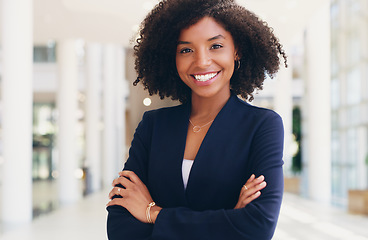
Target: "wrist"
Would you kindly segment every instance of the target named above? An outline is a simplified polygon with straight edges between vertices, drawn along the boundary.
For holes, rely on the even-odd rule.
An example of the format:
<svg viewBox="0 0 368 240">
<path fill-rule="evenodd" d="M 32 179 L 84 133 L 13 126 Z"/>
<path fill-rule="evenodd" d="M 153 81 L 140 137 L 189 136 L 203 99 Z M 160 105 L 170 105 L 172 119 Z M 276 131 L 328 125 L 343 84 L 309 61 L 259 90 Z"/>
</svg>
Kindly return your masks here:
<svg viewBox="0 0 368 240">
<path fill-rule="evenodd" d="M 155 223 L 158 216 L 158 215 L 162 209 L 162 208 L 156 205 L 154 206 L 150 209 L 151 211 L 151 217 L 153 225 Z"/>
</svg>

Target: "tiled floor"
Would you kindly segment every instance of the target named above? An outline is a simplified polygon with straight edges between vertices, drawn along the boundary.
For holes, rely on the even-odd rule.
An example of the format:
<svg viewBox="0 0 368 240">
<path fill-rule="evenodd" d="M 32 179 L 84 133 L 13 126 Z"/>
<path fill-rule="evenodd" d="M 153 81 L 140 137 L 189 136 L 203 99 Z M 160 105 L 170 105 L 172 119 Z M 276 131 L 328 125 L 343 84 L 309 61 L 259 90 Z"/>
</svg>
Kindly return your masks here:
<svg viewBox="0 0 368 240">
<path fill-rule="evenodd" d="M 354 215 L 348 214 L 346 210 L 334 208 L 330 206 L 321 205 L 295 195 L 289 194 L 285 194 L 277 229 L 274 236 L 273 240 L 335 240 L 339 239 L 350 240 L 368 240 L 368 216 Z"/>
<path fill-rule="evenodd" d="M 76 239 L 80 240 L 84 239 L 97 240 L 107 239 L 106 234 L 106 213 L 105 206 L 108 201 L 107 196 L 107 192 L 101 192 L 85 198 L 76 204 L 69 206 L 60 208 L 46 215 L 41 216 L 35 219 L 31 224 L 23 226 L 6 231 L 0 237 L 1 240 L 72 240 Z"/>
<path fill-rule="evenodd" d="M 328 240 L 333 239 L 356 240 L 368 240 L 368 217 L 347 214 L 344 210 L 333 208 L 329 206 L 323 206 L 291 194 L 285 194 L 284 201 L 282 208 L 278 226 L 275 233 L 274 240 Z M 67 240 L 81 239 L 98 240 L 107 239 L 106 234 L 106 216 L 105 205 L 107 201 L 107 192 L 105 191 L 86 198 L 73 206 L 65 207 L 43 216 L 36 218 L 31 224 L 7 231 L 0 236 L 0 240 Z"/>
</svg>

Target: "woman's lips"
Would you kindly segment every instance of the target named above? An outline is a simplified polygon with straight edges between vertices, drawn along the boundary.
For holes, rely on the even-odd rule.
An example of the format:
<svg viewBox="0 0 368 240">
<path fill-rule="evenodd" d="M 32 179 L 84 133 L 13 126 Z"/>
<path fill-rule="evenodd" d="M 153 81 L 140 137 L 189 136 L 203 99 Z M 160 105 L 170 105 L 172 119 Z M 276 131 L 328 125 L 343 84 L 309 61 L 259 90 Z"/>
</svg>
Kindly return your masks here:
<svg viewBox="0 0 368 240">
<path fill-rule="evenodd" d="M 196 85 L 201 86 L 206 86 L 212 84 L 216 79 L 220 73 L 221 71 L 217 72 L 215 72 L 200 74 L 195 74 L 191 75 Z"/>
</svg>

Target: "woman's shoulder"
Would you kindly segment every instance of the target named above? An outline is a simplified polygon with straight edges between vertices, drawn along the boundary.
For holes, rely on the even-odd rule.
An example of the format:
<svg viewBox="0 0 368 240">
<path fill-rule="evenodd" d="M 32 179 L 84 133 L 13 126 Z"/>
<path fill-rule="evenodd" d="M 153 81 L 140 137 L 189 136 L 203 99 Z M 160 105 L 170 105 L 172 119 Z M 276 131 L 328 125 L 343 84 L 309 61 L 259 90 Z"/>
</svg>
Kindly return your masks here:
<svg viewBox="0 0 368 240">
<path fill-rule="evenodd" d="M 155 127 L 163 125 L 167 126 L 168 125 L 178 121 L 185 111 L 185 106 L 181 105 L 176 105 L 178 106 L 166 107 L 160 108 L 146 111 L 144 112 L 141 120 L 138 125 L 137 130 L 140 134 L 146 134 L 148 133 Z"/>
<path fill-rule="evenodd" d="M 256 131 L 268 129 L 276 129 L 283 130 L 283 121 L 279 114 L 273 110 L 265 108 L 252 105 L 248 103 L 243 100 L 238 98 L 233 105 L 235 106 L 231 114 L 231 118 L 236 118 L 236 120 L 232 120 L 232 122 L 236 122 L 239 126 L 247 126 L 252 129 Z"/>
<path fill-rule="evenodd" d="M 238 97 L 236 97 L 236 104 L 234 104 L 239 111 L 239 112 L 248 116 L 248 117 L 251 116 L 258 118 L 281 118 L 279 114 L 274 111 L 274 110 L 266 108 L 256 106 L 249 103 Z"/>
<path fill-rule="evenodd" d="M 169 116 L 174 116 L 178 114 L 183 114 L 187 108 L 187 104 L 186 104 L 175 105 L 177 106 L 164 107 L 155 109 L 144 112 L 143 118 L 159 118 L 163 117 L 165 118 Z"/>
</svg>

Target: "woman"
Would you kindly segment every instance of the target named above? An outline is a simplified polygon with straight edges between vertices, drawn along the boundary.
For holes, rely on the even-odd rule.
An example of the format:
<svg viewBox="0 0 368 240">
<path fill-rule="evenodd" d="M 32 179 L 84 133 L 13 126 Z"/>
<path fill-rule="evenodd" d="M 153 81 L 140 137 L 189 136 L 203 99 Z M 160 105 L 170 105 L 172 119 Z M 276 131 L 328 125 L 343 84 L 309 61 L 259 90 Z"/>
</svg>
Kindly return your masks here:
<svg viewBox="0 0 368 240">
<path fill-rule="evenodd" d="M 270 28 L 253 14 L 231 0 L 167 0 L 160 2 L 144 20 L 135 49 L 137 78 L 135 84 L 141 81 L 149 93 L 182 101 L 183 105 L 146 112 L 136 130 L 124 169 L 113 183 L 114 187 L 109 195 L 107 228 L 109 239 L 212 239 L 271 239 L 277 223 L 283 190 L 282 158 L 283 140 L 283 130 L 281 118 L 273 111 L 252 106 L 239 99 L 236 95 L 251 100 L 254 89 L 261 89 L 266 74 L 272 75 L 278 71 L 280 58 L 287 60 L 282 47 Z"/>
</svg>

